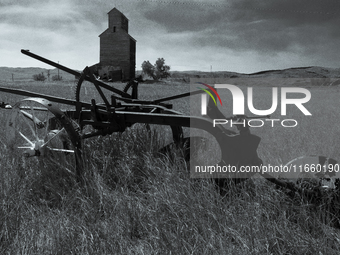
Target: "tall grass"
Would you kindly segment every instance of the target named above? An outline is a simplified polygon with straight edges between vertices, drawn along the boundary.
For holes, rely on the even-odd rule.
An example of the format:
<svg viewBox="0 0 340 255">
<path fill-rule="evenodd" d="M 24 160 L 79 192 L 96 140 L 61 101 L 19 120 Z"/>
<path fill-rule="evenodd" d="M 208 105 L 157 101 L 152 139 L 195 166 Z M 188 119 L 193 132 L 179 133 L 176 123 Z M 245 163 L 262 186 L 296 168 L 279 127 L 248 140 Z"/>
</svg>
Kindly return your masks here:
<svg viewBox="0 0 340 255">
<path fill-rule="evenodd" d="M 0 254 L 340 254 L 340 232 L 330 226 L 329 222 L 324 219 L 326 214 L 322 207 L 318 208 L 289 199 L 284 193 L 262 179 L 249 180 L 242 185 L 230 188 L 229 192 L 225 197 L 221 197 L 210 180 L 200 180 L 190 179 L 186 163 L 179 155 L 171 157 L 158 153 L 158 149 L 166 144 L 163 131 L 154 128 L 149 134 L 143 125 L 136 125 L 125 132 L 86 140 L 83 145 L 86 171 L 84 184 L 77 183 L 74 176 L 43 164 L 37 159 L 24 159 L 4 145 L 0 145 L 0 245 Z M 275 160 L 275 153 L 288 150 L 289 142 L 285 143 L 278 149 L 279 140 L 271 144 L 265 141 L 263 146 L 273 146 L 266 150 L 260 149 L 261 156 L 268 160 Z M 336 146 L 335 142 L 327 140 L 318 147 Z M 315 134 L 323 130 L 323 125 L 316 126 Z M 265 131 L 268 136 L 275 136 L 274 132 Z M 326 148 L 322 153 L 332 152 L 332 148 Z M 7 114 L 1 111 L 1 119 Z"/>
<path fill-rule="evenodd" d="M 55 172 L 53 168 L 40 168 L 38 162 L 23 162 L 23 158 L 11 156 L 6 149 L 2 148 L 1 175 L 1 226 L 0 233 L 2 254 L 69 254 L 73 253 L 90 254 L 160 254 L 168 253 L 181 254 L 283 254 L 336 254 L 339 250 L 339 232 L 322 222 L 323 211 L 303 205 L 298 202 L 293 203 L 280 191 L 261 180 L 249 181 L 239 187 L 234 187 L 226 197 L 219 197 L 211 181 L 189 179 L 189 173 L 185 171 L 186 163 L 178 156 L 175 163 L 166 156 L 159 155 L 150 137 L 144 132 L 143 127 L 137 127 L 124 134 L 100 139 L 93 139 L 85 144 L 85 154 L 88 161 L 87 166 L 86 183 L 81 187 L 71 176 Z"/>
</svg>

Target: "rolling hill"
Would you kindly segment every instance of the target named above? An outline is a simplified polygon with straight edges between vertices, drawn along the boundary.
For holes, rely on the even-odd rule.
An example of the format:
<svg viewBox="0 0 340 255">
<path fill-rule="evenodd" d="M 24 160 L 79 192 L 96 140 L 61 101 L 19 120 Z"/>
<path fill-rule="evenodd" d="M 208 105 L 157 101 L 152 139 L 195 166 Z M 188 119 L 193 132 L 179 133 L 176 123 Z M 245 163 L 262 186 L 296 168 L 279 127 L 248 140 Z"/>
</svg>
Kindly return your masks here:
<svg viewBox="0 0 340 255">
<path fill-rule="evenodd" d="M 299 67 L 280 70 L 269 70 L 248 74 L 225 71 L 213 72 L 189 71 L 171 71 L 171 79 L 187 82 L 189 82 L 190 78 L 208 78 L 212 77 L 217 78 L 245 78 L 249 77 L 256 78 L 268 77 L 275 78 L 340 78 L 340 68 L 328 68 L 313 66 L 309 67 Z M 51 81 L 53 76 L 58 74 L 58 70 L 56 68 L 52 69 L 47 69 L 34 67 L 24 68 L 0 67 L 0 81 L 4 82 L 33 81 L 33 75 L 43 73 L 47 79 L 48 70 L 49 72 Z M 74 81 L 76 77 L 60 70 L 59 73 L 63 81 Z M 141 70 L 136 70 L 136 76 L 141 75 Z"/>
<path fill-rule="evenodd" d="M 13 82 L 20 81 L 33 81 L 33 75 L 43 73 L 46 77 L 47 79 L 48 70 L 50 73 L 50 81 L 54 75 L 58 75 L 58 71 L 56 68 L 52 69 L 47 69 L 35 67 L 22 68 L 4 67 L 0 67 L 0 81 L 15 81 Z M 65 81 L 72 81 L 76 78 L 74 76 L 67 73 L 63 71 L 59 70 L 59 75 L 63 77 L 61 78 Z M 13 80 L 12 79 L 13 76 Z"/>
</svg>

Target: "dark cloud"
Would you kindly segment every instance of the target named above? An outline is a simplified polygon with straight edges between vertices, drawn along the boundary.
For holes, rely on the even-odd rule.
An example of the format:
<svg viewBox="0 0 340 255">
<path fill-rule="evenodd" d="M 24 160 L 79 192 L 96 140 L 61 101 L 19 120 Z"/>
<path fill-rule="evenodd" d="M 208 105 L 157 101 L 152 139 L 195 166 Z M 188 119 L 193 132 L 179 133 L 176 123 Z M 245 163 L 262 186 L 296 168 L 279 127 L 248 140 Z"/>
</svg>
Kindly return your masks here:
<svg viewBox="0 0 340 255">
<path fill-rule="evenodd" d="M 340 1 L 334 0 L 318 1 L 320 0 L 291 0 L 287 1 L 277 0 L 266 0 L 262 1 L 244 0 L 236 0 L 226 4 L 219 4 L 209 5 L 199 4 L 193 5 L 189 8 L 176 4 L 170 5 L 160 4 L 150 9 L 144 13 L 144 17 L 164 27 L 169 33 L 188 32 L 196 32 L 191 43 L 197 46 L 211 46 L 224 47 L 236 50 L 253 50 L 261 52 L 267 52 L 271 54 L 276 54 L 281 51 L 290 51 L 298 49 L 300 50 L 313 51 L 322 43 L 328 44 L 331 41 L 340 41 L 340 31 L 338 27 L 340 23 Z"/>
<path fill-rule="evenodd" d="M 316 0 L 264 0 L 260 1 L 246 0 L 235 0 L 228 2 L 220 1 L 213 4 L 191 1 L 190 5 L 173 2 L 160 1 L 159 3 L 149 3 L 146 0 L 143 5 L 148 7 L 144 14 L 146 18 L 162 25 L 170 31 L 181 31 L 204 30 L 207 26 L 216 25 L 219 27 L 222 22 L 241 22 L 246 23 L 259 20 L 265 20 L 269 21 L 274 20 L 289 26 L 301 25 L 303 23 L 314 24 L 318 24 L 330 21 L 334 22 L 339 19 L 340 5 L 340 1 L 336 0 L 328 0 L 324 1 Z"/>
<path fill-rule="evenodd" d="M 63 28 L 82 23 L 87 23 L 99 27 L 102 25 L 105 20 L 108 9 L 108 5 L 104 4 L 99 4 L 93 1 L 68 0 L 58 1 L 32 0 L 34 1 L 15 0 L 17 1 L 2 1 L 1 4 L 2 7 L 0 11 L 0 22 L 6 22 L 13 25 L 28 26 L 33 26 L 37 28 L 45 27 L 56 30 L 65 29 Z"/>
<path fill-rule="evenodd" d="M 33 49 L 37 47 L 43 56 L 52 50 L 59 60 L 73 57 L 70 67 L 79 64 L 78 68 L 82 68 L 84 64 L 94 63 L 98 61 L 99 34 L 107 28 L 107 13 L 115 6 L 128 17 L 130 34 L 137 40 L 137 69 L 146 58 L 153 62 L 159 57 L 164 57 L 170 65 L 183 67 L 180 69 L 193 69 L 192 65 L 196 66 L 203 65 L 209 70 L 211 65 L 222 70 L 246 71 L 259 71 L 265 68 L 277 68 L 301 65 L 313 65 L 338 66 L 338 51 L 340 44 L 340 0 L 334 0 L 224 0 L 126 0 L 104 1 L 82 0 L 0 0 L 0 32 L 1 56 L 10 56 L 17 53 L 21 47 Z M 15 66 L 15 59 L 10 59 Z M 254 70 L 256 64 L 258 69 Z"/>
<path fill-rule="evenodd" d="M 164 26 L 168 32 L 172 33 L 173 32 L 201 31 L 211 27 L 212 25 L 227 21 L 224 13 L 219 11 L 214 8 L 210 6 L 206 7 L 201 5 L 197 5 L 191 6 L 189 10 L 183 6 L 175 4 L 171 5 L 164 5 L 165 4 L 156 6 L 154 9 L 145 12 L 144 16 L 148 19 Z"/>
</svg>

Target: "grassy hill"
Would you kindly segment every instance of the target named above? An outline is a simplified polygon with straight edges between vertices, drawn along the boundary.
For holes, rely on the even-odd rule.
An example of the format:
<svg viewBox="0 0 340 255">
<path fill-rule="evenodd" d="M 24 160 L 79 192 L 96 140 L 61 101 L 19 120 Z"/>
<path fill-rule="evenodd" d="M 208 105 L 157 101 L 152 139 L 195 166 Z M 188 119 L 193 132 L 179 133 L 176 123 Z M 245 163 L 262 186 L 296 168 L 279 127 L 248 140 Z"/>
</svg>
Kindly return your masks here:
<svg viewBox="0 0 340 255">
<path fill-rule="evenodd" d="M 33 75 L 43 73 L 46 78 L 47 81 L 48 79 L 48 70 L 50 74 L 50 79 L 52 82 L 52 77 L 56 75 L 58 75 L 58 71 L 56 68 L 52 69 L 47 69 L 35 67 L 24 68 L 2 67 L 0 67 L 0 81 L 15 81 L 13 82 L 22 81 L 33 81 Z M 74 76 L 67 73 L 63 71 L 59 70 L 59 75 L 62 76 L 62 80 L 67 81 L 72 81 L 76 78 Z"/>
<path fill-rule="evenodd" d="M 211 72 L 189 71 L 185 71 L 181 72 L 175 71 L 171 73 L 173 79 L 174 78 L 184 79 L 197 78 L 245 78 L 249 77 L 254 78 L 266 77 L 277 78 L 340 78 L 340 68 L 328 68 L 313 66 L 309 67 L 303 67 L 291 68 L 280 70 L 267 70 L 259 72 L 248 74 L 224 71 L 218 72 Z"/>
<path fill-rule="evenodd" d="M 340 68 L 328 68 L 312 66 L 310 67 L 303 67 L 291 68 L 280 70 L 268 70 L 250 74 L 246 74 L 226 71 L 212 72 L 190 71 L 171 71 L 171 80 L 189 82 L 191 78 L 245 78 L 250 77 L 255 78 L 259 77 L 286 78 L 340 78 Z M 52 77 L 58 74 L 58 70 L 56 68 L 52 69 L 47 69 L 34 67 L 24 68 L 0 67 L 0 81 L 33 81 L 33 75 L 43 73 L 47 79 L 48 70 L 50 73 L 50 79 L 52 82 Z M 75 77 L 63 71 L 59 70 L 59 74 L 62 78 L 63 81 L 74 81 Z M 136 70 L 136 76 L 141 75 L 141 70 Z M 148 77 L 143 77 L 146 79 L 151 79 Z"/>
</svg>

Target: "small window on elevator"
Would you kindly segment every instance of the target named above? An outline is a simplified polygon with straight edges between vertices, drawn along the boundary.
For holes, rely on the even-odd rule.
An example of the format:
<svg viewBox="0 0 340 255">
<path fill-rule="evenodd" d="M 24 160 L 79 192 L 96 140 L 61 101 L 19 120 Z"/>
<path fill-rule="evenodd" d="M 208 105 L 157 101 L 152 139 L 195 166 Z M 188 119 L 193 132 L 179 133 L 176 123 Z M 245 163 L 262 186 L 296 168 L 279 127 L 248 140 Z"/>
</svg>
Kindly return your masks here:
<svg viewBox="0 0 340 255">
<path fill-rule="evenodd" d="M 113 27 L 113 31 L 115 34 L 116 30 L 116 26 Z"/>
</svg>

